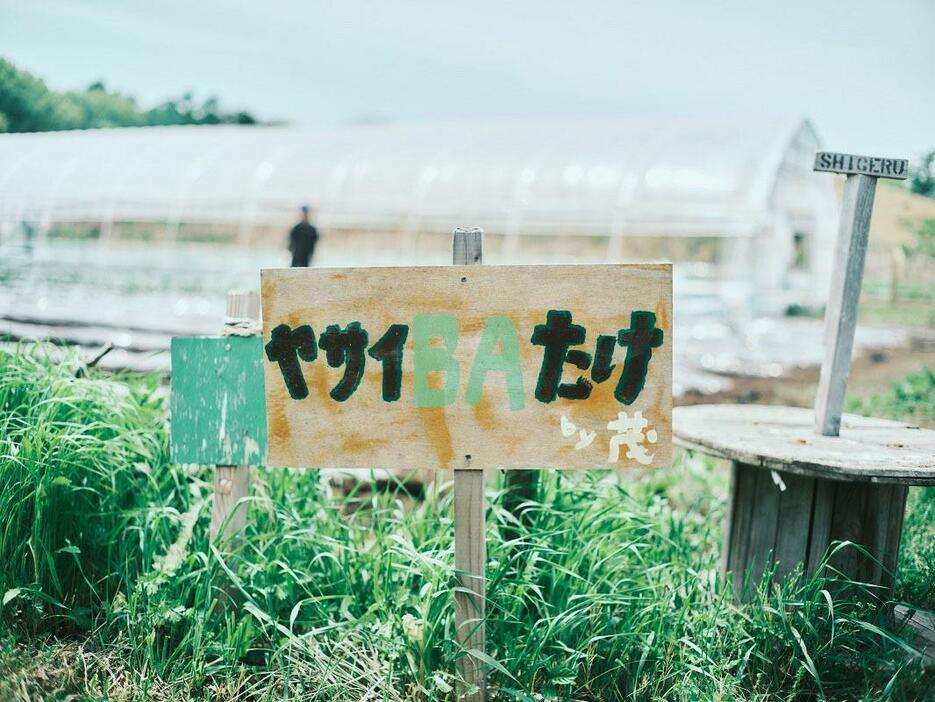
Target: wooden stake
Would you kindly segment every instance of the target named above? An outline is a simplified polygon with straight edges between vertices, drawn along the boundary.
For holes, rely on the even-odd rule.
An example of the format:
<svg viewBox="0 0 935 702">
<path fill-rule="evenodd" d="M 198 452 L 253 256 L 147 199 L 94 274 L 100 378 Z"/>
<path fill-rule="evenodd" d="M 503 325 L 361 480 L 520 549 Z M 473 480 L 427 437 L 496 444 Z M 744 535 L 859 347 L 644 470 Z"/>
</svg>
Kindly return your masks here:
<svg viewBox="0 0 935 702">
<path fill-rule="evenodd" d="M 825 436 L 838 436 L 851 358 L 874 197 L 877 177 L 904 179 L 908 176 L 908 162 L 901 159 L 888 159 L 824 152 L 818 152 L 815 162 L 814 170 L 847 174 L 830 291 L 825 316 L 824 341 L 824 355 L 815 405 L 816 431 Z"/>
<path fill-rule="evenodd" d="M 843 205 L 830 292 L 825 315 L 824 356 L 816 399 L 816 428 L 823 436 L 838 436 L 851 358 L 870 222 L 877 178 L 864 175 L 849 175 L 845 184 Z"/>
<path fill-rule="evenodd" d="M 245 528 L 247 509 L 243 506 L 236 510 L 238 502 L 249 495 L 250 475 L 250 466 L 220 466 L 215 467 L 214 480 L 214 496 L 211 525 L 211 534 L 212 540 L 227 538 L 242 533 Z M 254 291 L 229 291 L 227 301 L 227 311 L 223 335 L 233 334 L 244 335 L 259 333 L 260 308 L 258 294 Z"/>
<path fill-rule="evenodd" d="M 239 500 L 249 494 L 250 476 L 250 469 L 246 466 L 225 466 L 217 465 L 214 471 L 214 497 L 211 524 L 211 534 L 212 540 L 227 538 L 243 532 L 246 522 L 247 510 L 242 506 L 239 510 L 234 511 Z"/>
<path fill-rule="evenodd" d="M 457 638 L 463 649 L 485 652 L 485 602 L 486 590 L 485 573 L 486 563 L 484 470 L 480 469 L 454 469 L 455 565 L 462 590 L 455 593 L 455 621 Z M 453 265 L 478 265 L 482 263 L 483 231 L 477 228 L 456 228 L 453 234 Z M 483 702 L 486 698 L 486 677 L 480 661 L 467 652 L 458 661 L 458 671 L 466 686 L 478 688 L 475 692 L 459 689 L 457 698 L 463 702 Z"/>
</svg>

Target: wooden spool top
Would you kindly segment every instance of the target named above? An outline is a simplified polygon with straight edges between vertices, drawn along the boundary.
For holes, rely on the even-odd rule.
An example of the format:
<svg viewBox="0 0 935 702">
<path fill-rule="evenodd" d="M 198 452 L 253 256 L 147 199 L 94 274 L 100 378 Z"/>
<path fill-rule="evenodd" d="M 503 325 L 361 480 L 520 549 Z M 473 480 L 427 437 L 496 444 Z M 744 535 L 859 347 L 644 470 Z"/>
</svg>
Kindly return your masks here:
<svg viewBox="0 0 935 702">
<path fill-rule="evenodd" d="M 830 437 L 817 434 L 814 429 L 814 413 L 812 409 L 758 405 L 696 405 L 673 409 L 673 440 L 677 445 L 717 457 L 764 468 L 829 479 L 924 485 L 935 485 L 935 432 L 905 423 L 882 419 L 848 415 L 842 417 L 840 436 Z"/>
</svg>

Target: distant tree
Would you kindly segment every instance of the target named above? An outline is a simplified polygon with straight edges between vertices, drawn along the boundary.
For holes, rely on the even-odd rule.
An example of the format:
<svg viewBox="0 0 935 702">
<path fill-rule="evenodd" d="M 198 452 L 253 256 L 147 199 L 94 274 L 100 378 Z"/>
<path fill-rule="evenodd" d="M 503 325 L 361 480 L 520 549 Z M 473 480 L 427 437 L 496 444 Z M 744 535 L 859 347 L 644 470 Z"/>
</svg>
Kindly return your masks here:
<svg viewBox="0 0 935 702">
<path fill-rule="evenodd" d="M 923 157 L 919 166 L 913 173 L 910 179 L 909 184 L 910 189 L 914 192 L 925 196 L 935 198 L 935 149 Z"/>
<path fill-rule="evenodd" d="M 190 93 L 185 93 L 180 99 L 167 101 L 145 112 L 146 124 L 153 125 L 201 124 L 220 124 L 224 123 L 247 124 L 256 124 L 257 120 L 248 112 L 227 113 L 221 110 L 217 97 L 210 97 L 200 104 L 195 101 Z"/>
<path fill-rule="evenodd" d="M 133 98 L 116 92 L 109 92 L 103 82 L 96 81 L 83 91 L 58 92 L 50 90 L 42 80 L 0 58 L 0 132 L 22 132 L 112 127 L 199 124 L 257 124 L 256 118 L 247 111 L 227 112 L 221 109 L 218 99 L 213 96 L 198 104 L 188 92 L 178 99 L 167 101 L 149 110 L 141 110 Z"/>
</svg>

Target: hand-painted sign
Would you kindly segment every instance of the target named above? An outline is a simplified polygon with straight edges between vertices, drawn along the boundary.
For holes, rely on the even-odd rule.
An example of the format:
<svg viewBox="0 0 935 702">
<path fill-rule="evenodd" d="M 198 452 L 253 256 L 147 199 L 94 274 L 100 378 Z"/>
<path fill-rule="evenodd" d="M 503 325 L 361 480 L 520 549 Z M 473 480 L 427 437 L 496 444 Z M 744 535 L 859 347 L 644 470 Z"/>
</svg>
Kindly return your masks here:
<svg viewBox="0 0 935 702">
<path fill-rule="evenodd" d="M 262 279 L 264 366 L 268 422 L 269 466 L 366 468 L 571 468 L 669 465 L 671 458 L 671 266 L 666 263 L 586 266 L 521 266 L 263 270 Z"/>
<path fill-rule="evenodd" d="M 265 402 L 262 376 L 263 356 L 259 337 L 174 337 L 171 344 L 171 457 L 174 462 L 214 465 L 256 465 L 265 462 L 266 447 Z"/>
<path fill-rule="evenodd" d="M 864 156 L 829 152 L 817 152 L 813 169 L 817 171 L 864 175 L 894 179 L 905 179 L 909 177 L 908 161 L 904 159 L 896 159 Z"/>
</svg>

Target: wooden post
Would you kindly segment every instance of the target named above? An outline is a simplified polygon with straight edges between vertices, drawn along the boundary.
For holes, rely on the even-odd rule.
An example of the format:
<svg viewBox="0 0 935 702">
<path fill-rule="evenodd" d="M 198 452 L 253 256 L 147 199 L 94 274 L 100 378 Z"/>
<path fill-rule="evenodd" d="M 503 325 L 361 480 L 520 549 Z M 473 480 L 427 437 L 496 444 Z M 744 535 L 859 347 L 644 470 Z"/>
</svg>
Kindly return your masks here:
<svg viewBox="0 0 935 702">
<path fill-rule="evenodd" d="M 211 526 L 211 540 L 227 538 L 242 533 L 246 523 L 247 509 L 243 507 L 236 509 L 238 502 L 249 494 L 250 476 L 250 466 L 233 466 L 217 465 L 214 474 L 214 495 Z M 225 336 L 231 335 L 246 336 L 259 334 L 260 304 L 258 294 L 254 291 L 229 291 L 227 301 L 227 312 L 224 326 L 221 333 Z"/>
<path fill-rule="evenodd" d="M 816 155 L 815 170 L 847 174 L 830 291 L 825 316 L 824 342 L 825 348 L 815 405 L 816 431 L 824 436 L 838 436 L 851 358 L 864 266 L 877 177 L 904 179 L 908 176 L 908 162 L 900 159 L 886 159 L 822 152 Z"/>
<path fill-rule="evenodd" d="M 486 589 L 485 572 L 486 566 L 484 469 L 454 469 L 455 565 L 462 590 L 455 593 L 455 619 L 457 640 L 465 650 L 485 651 L 485 603 Z M 456 228 L 453 233 L 453 265 L 478 265 L 482 264 L 483 230 L 476 228 Z M 464 702 L 483 702 L 486 698 L 486 675 L 478 659 L 466 652 L 458 661 L 458 671 L 467 686 L 477 686 L 475 693 L 460 689 L 457 697 Z"/>
<path fill-rule="evenodd" d="M 830 293 L 825 314 L 824 355 L 815 406 L 816 416 L 816 429 L 824 436 L 838 436 L 851 358 L 869 229 L 876 183 L 876 178 L 860 174 L 848 176 L 845 186 L 842 213 L 835 254 Z"/>
</svg>

